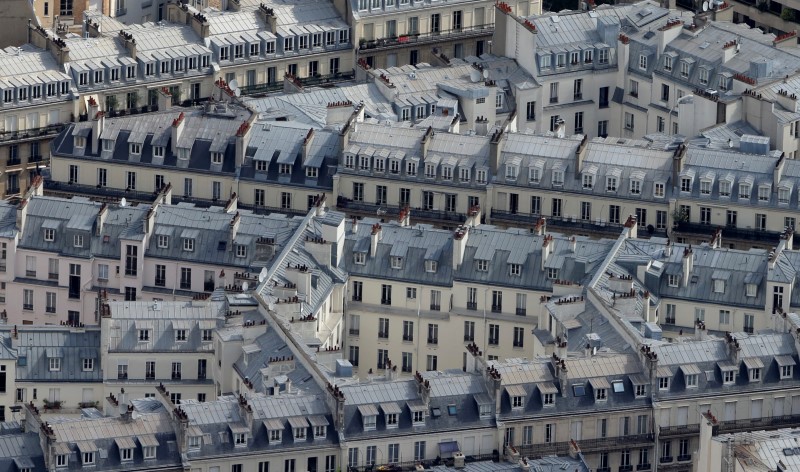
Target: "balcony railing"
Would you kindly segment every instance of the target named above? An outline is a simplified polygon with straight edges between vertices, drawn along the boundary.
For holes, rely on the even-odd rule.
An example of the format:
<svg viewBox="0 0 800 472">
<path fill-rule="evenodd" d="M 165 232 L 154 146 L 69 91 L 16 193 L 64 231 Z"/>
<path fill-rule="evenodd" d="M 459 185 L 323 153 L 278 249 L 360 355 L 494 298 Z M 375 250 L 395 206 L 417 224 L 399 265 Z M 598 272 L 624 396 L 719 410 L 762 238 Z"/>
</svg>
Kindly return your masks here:
<svg viewBox="0 0 800 472">
<path fill-rule="evenodd" d="M 491 310 L 494 313 L 501 313 L 502 311 L 502 305 L 492 305 Z"/>
<path fill-rule="evenodd" d="M 438 338 L 429 337 L 427 340 L 427 343 L 430 344 L 438 344 Z"/>
<path fill-rule="evenodd" d="M 710 237 L 715 229 L 722 229 L 723 235 L 728 238 L 762 242 L 764 244 L 777 243 L 781 233 L 777 231 L 760 230 L 751 228 L 741 228 L 730 226 L 720 227 L 722 226 L 714 226 L 693 222 L 678 222 L 676 226 L 677 231 L 683 233 L 694 233 L 704 235 Z"/>
<path fill-rule="evenodd" d="M 380 332 L 379 330 L 378 334 L 378 338 L 387 339 L 388 337 L 388 332 Z"/>
<path fill-rule="evenodd" d="M 33 304 L 23 304 L 23 310 L 33 310 Z"/>
<path fill-rule="evenodd" d="M 165 278 L 156 278 L 155 281 L 155 286 L 160 287 L 165 287 L 166 282 Z"/>
<path fill-rule="evenodd" d="M 652 464 L 646 463 L 644 464 L 638 464 L 636 468 L 638 472 L 639 471 L 644 471 L 651 470 L 652 468 Z"/>
<path fill-rule="evenodd" d="M 552 442 L 548 443 L 522 446 L 517 446 L 521 457 L 527 457 L 532 459 L 544 457 L 550 455 L 564 455 L 568 454 L 570 446 L 570 442 Z"/>
<path fill-rule="evenodd" d="M 664 427 L 660 427 L 659 434 L 659 438 L 670 438 L 674 437 L 691 435 L 695 435 L 699 434 L 700 426 L 699 424 L 689 424 L 691 425 L 674 426 Z"/>
<path fill-rule="evenodd" d="M 684 455 L 678 455 L 677 457 L 677 461 L 680 462 L 687 462 L 692 460 L 692 458 L 691 454 L 686 454 Z"/>
<path fill-rule="evenodd" d="M 526 316 L 526 308 L 516 308 L 516 315 L 521 316 Z"/>
<path fill-rule="evenodd" d="M 770 430 L 789 427 L 795 427 L 800 426 L 800 415 L 786 415 L 782 416 L 753 419 L 747 419 L 731 421 L 723 421 L 717 426 L 719 433 L 727 433 L 744 432 L 752 430 L 755 428 L 760 429 Z"/>
<path fill-rule="evenodd" d="M 362 296 L 360 295 L 353 295 L 352 300 L 354 301 L 361 302 L 362 300 Z"/>
<path fill-rule="evenodd" d="M 413 335 L 408 334 L 404 334 L 403 337 L 403 341 L 410 342 L 414 341 L 413 340 Z"/>
<path fill-rule="evenodd" d="M 26 139 L 49 136 L 54 136 L 64 129 L 64 124 L 56 124 L 44 127 L 15 131 L 0 131 L 0 142 Z"/>
<path fill-rule="evenodd" d="M 337 200 L 337 205 L 339 209 L 352 212 L 367 213 L 373 216 L 380 210 L 384 216 L 389 217 L 399 215 L 400 207 L 390 205 L 380 206 L 368 203 L 360 202 L 356 202 L 345 198 L 339 197 Z M 438 210 L 417 208 L 411 208 L 412 217 L 416 220 L 432 220 L 437 222 L 446 221 L 456 222 L 460 223 L 465 221 L 466 216 L 456 212 L 450 212 Z"/>
<path fill-rule="evenodd" d="M 47 306 L 45 311 L 47 312 L 45 313 L 55 313 L 56 311 L 56 307 L 51 306 Z"/>
<path fill-rule="evenodd" d="M 352 70 L 348 72 L 341 72 L 325 75 L 318 75 L 313 77 L 301 78 L 297 78 L 302 86 L 313 86 L 338 83 L 353 80 L 356 75 Z M 240 87 L 242 95 L 256 95 L 274 92 L 279 92 L 283 90 L 283 79 L 275 82 L 260 84 L 249 85 Z"/>
<path fill-rule="evenodd" d="M 440 30 L 437 32 L 406 34 L 395 37 L 384 38 L 372 40 L 362 40 L 359 46 L 360 51 L 386 48 L 403 47 L 418 44 L 434 42 L 442 42 L 451 39 L 458 39 L 468 37 L 484 35 L 491 35 L 493 31 L 494 23 L 475 26 L 456 28 L 449 30 Z"/>
<path fill-rule="evenodd" d="M 654 438 L 654 434 L 640 434 L 636 435 L 628 435 L 621 437 L 609 437 L 605 438 L 589 439 L 577 441 L 579 446 L 582 451 L 587 453 L 592 452 L 618 450 L 630 449 L 645 446 L 649 446 L 653 444 Z"/>
<path fill-rule="evenodd" d="M 351 328 L 350 330 L 349 328 L 349 334 L 353 336 L 359 336 L 360 332 L 360 329 L 355 329 Z"/>
<path fill-rule="evenodd" d="M 659 462 L 662 464 L 670 463 L 673 462 L 673 457 L 671 456 L 662 456 L 661 458 L 660 456 Z"/>
<path fill-rule="evenodd" d="M 464 336 L 464 341 L 467 342 L 474 342 L 474 335 L 471 335 L 467 334 L 465 335 Z"/>
<path fill-rule="evenodd" d="M 172 375 L 172 379 L 175 380 L 180 380 L 181 378 L 181 373 L 179 372 L 173 372 Z"/>
<path fill-rule="evenodd" d="M 441 307 L 439 304 L 431 304 L 430 306 L 430 310 L 433 311 L 440 311 Z"/>
<path fill-rule="evenodd" d="M 467 302 L 467 304 L 466 305 L 468 310 L 477 310 L 477 302 Z"/>
</svg>

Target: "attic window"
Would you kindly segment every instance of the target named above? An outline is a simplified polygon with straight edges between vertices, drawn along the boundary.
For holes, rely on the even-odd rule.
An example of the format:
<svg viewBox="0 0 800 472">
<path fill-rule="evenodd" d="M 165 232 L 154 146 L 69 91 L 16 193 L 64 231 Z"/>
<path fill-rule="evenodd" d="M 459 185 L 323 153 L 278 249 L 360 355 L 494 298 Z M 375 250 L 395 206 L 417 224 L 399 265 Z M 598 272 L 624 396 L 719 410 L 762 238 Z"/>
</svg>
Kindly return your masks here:
<svg viewBox="0 0 800 472">
<path fill-rule="evenodd" d="M 714 280 L 714 292 L 717 293 L 724 293 L 725 291 L 725 280 L 721 280 L 717 279 L 719 280 Z"/>
<path fill-rule="evenodd" d="M 572 386 L 573 390 L 573 395 L 576 397 L 580 397 L 585 396 L 586 392 L 585 387 L 586 386 L 577 384 Z"/>
<path fill-rule="evenodd" d="M 544 406 L 552 406 L 555 404 L 554 399 L 555 397 L 553 393 L 545 393 L 543 394 L 542 395 L 542 401 Z"/>
<path fill-rule="evenodd" d="M 678 287 L 679 285 L 679 276 L 675 274 L 672 274 L 668 275 L 668 285 L 671 287 Z"/>
<path fill-rule="evenodd" d="M 279 169 L 279 173 L 282 174 L 291 174 L 292 172 L 292 165 L 290 164 L 280 164 Z"/>
<path fill-rule="evenodd" d="M 164 147 L 162 146 L 154 146 L 153 149 L 153 157 L 159 158 L 163 158 L 164 156 Z"/>
<path fill-rule="evenodd" d="M 354 263 L 358 265 L 365 265 L 366 255 L 366 253 L 361 252 L 358 252 L 354 253 Z"/>
<path fill-rule="evenodd" d="M 451 416 L 455 416 L 457 413 L 457 408 L 455 404 L 452 404 L 447 406 L 448 414 Z"/>
<path fill-rule="evenodd" d="M 189 439 L 189 448 L 192 449 L 199 449 L 201 444 L 201 437 L 203 436 L 190 436 Z"/>
<path fill-rule="evenodd" d="M 280 430 L 270 430 L 270 434 L 269 439 L 270 442 L 281 442 L 282 438 L 282 431 Z"/>
<path fill-rule="evenodd" d="M 388 413 L 390 414 L 386 414 L 386 424 L 387 428 L 396 428 L 398 425 L 398 415 L 395 413 Z"/>
<path fill-rule="evenodd" d="M 441 409 L 437 407 L 435 407 L 431 409 L 431 416 L 435 419 L 440 417 L 441 415 Z"/>
<path fill-rule="evenodd" d="M 520 276 L 521 274 L 522 265 L 520 264 L 511 263 L 510 265 L 509 263 L 509 272 L 511 276 Z"/>
<path fill-rule="evenodd" d="M 183 243 L 183 250 L 189 252 L 193 252 L 194 248 L 194 239 L 188 238 L 184 238 Z"/>
<path fill-rule="evenodd" d="M 185 342 L 187 339 L 187 330 L 185 329 L 179 329 L 175 331 L 175 340 L 178 342 Z"/>
<path fill-rule="evenodd" d="M 690 374 L 685 376 L 685 384 L 687 388 L 696 388 L 698 384 L 697 385 L 698 375 L 696 374 Z"/>
<path fill-rule="evenodd" d="M 50 242 L 54 241 L 55 237 L 55 229 L 47 228 L 45 229 L 44 230 L 44 240 L 48 242 Z"/>
<path fill-rule="evenodd" d="M 79 248 L 83 247 L 84 243 L 84 240 L 83 235 L 74 235 L 74 247 Z"/>
<path fill-rule="evenodd" d="M 123 461 L 131 461 L 133 458 L 133 449 L 129 448 L 123 448 L 125 449 L 120 449 L 120 460 Z"/>
<path fill-rule="evenodd" d="M 169 246 L 169 236 L 167 235 L 158 235 L 157 242 L 158 249 L 159 248 L 168 248 Z"/>
<path fill-rule="evenodd" d="M 129 146 L 129 150 L 130 154 L 136 155 L 140 155 L 141 153 L 141 144 L 137 143 L 130 143 Z"/>
<path fill-rule="evenodd" d="M 392 256 L 391 259 L 391 268 L 394 269 L 402 269 L 402 257 L 396 256 Z"/>
<path fill-rule="evenodd" d="M 245 258 L 247 255 L 247 245 L 238 244 L 235 246 L 236 250 L 235 254 L 237 258 Z"/>
<path fill-rule="evenodd" d="M 138 332 L 138 341 L 141 342 L 145 342 L 149 341 L 150 337 L 149 333 L 149 329 L 139 329 Z"/>
<path fill-rule="evenodd" d="M 414 411 L 413 414 L 413 418 L 412 420 L 414 424 L 419 424 L 424 423 L 424 411 Z"/>
<path fill-rule="evenodd" d="M 761 380 L 761 369 L 759 368 L 754 368 L 749 370 L 750 377 L 750 381 L 753 382 L 757 382 Z"/>
<path fill-rule="evenodd" d="M 524 397 L 522 396 L 513 396 L 512 399 L 512 408 L 517 409 L 523 408 L 524 404 Z"/>
<path fill-rule="evenodd" d="M 756 297 L 757 295 L 757 285 L 750 283 L 746 285 L 746 296 L 749 297 Z"/>
<path fill-rule="evenodd" d="M 548 279 L 553 280 L 557 280 L 559 277 L 559 269 L 555 268 L 547 268 L 547 275 Z"/>
<path fill-rule="evenodd" d="M 74 138 L 74 147 L 79 148 L 85 148 L 86 144 L 86 137 L 76 136 Z"/>
<path fill-rule="evenodd" d="M 363 425 L 364 431 L 371 431 L 376 429 L 376 422 L 377 416 L 375 415 L 368 415 L 363 417 Z"/>
<path fill-rule="evenodd" d="M 614 381 L 613 383 L 612 381 L 612 386 L 614 393 L 623 393 L 624 391 L 624 386 L 623 382 L 619 381 Z"/>
<path fill-rule="evenodd" d="M 426 260 L 425 263 L 425 268 L 426 272 L 434 273 L 437 271 L 438 267 L 438 262 L 434 260 Z"/>
<path fill-rule="evenodd" d="M 488 270 L 488 260 L 481 259 L 477 259 L 477 270 L 481 272 L 487 272 Z"/>
<path fill-rule="evenodd" d="M 780 369 L 780 378 L 783 379 L 792 378 L 792 374 L 793 366 L 791 365 L 782 365 Z"/>
<path fill-rule="evenodd" d="M 68 461 L 68 455 L 66 454 L 60 454 L 56 456 L 56 466 L 59 467 L 67 467 Z"/>
<path fill-rule="evenodd" d="M 246 433 L 235 433 L 234 436 L 234 442 L 236 446 L 246 446 L 247 444 L 247 437 Z"/>
<path fill-rule="evenodd" d="M 598 401 L 603 401 L 607 400 L 607 389 L 603 388 L 597 388 L 595 391 L 595 399 Z"/>
<path fill-rule="evenodd" d="M 222 164 L 223 158 L 223 154 L 219 152 L 212 152 L 211 155 L 211 160 L 212 164 Z"/>
<path fill-rule="evenodd" d="M 658 386 L 659 390 L 667 390 L 669 389 L 670 379 L 669 377 L 659 377 L 658 380 Z"/>
</svg>

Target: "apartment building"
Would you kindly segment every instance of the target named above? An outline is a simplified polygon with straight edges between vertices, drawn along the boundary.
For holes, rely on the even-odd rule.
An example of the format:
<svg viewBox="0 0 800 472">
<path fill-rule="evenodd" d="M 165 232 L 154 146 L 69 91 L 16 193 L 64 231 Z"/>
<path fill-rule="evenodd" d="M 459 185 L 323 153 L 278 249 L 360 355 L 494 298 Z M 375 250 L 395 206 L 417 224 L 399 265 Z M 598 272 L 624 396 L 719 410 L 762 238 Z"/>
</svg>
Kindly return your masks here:
<svg viewBox="0 0 800 472">
<path fill-rule="evenodd" d="M 76 94 L 69 75 L 60 70 L 57 63 L 50 54 L 29 44 L 18 47 L 10 47 L 0 51 L 0 86 L 2 97 L 0 104 L 0 169 L 0 193 L 5 197 L 24 194 L 34 177 L 46 163 L 52 139 L 63 129 L 62 125 L 76 115 Z"/>
<path fill-rule="evenodd" d="M 703 436 L 710 439 L 702 444 L 698 466 L 698 471 L 709 471 L 718 469 L 724 464 L 732 464 L 733 470 L 747 472 L 770 469 L 779 470 L 788 470 L 800 466 L 797 455 L 794 451 L 794 430 L 789 428 L 773 431 L 754 430 L 741 433 L 720 433 L 719 428 L 719 419 L 712 415 L 706 414 L 705 419 L 700 425 Z"/>
<path fill-rule="evenodd" d="M 493 52 L 491 41 L 494 24 L 494 8 L 491 2 L 469 0 L 443 3 L 438 0 L 337 0 L 332 2 L 343 18 L 348 18 L 353 32 L 357 61 L 370 68 L 384 68 L 430 62 L 437 56 L 459 58 Z M 522 16 L 541 14 L 543 5 L 538 0 L 513 2 L 514 13 Z"/>
</svg>

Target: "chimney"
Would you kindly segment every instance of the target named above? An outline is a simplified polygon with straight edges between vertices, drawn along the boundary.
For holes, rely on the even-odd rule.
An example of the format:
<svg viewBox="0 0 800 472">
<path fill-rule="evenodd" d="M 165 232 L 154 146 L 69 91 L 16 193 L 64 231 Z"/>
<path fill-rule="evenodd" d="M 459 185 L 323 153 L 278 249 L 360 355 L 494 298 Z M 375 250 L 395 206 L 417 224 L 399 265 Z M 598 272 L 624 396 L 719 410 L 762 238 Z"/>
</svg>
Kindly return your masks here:
<svg viewBox="0 0 800 472">
<path fill-rule="evenodd" d="M 121 38 L 126 49 L 133 60 L 137 60 L 137 48 L 136 41 L 131 33 L 125 32 L 124 30 L 120 30 L 119 37 Z"/>
<path fill-rule="evenodd" d="M 240 226 L 240 213 L 237 211 L 230 222 L 229 227 L 230 225 L 230 240 L 232 244 L 235 239 Z"/>
<path fill-rule="evenodd" d="M 624 225 L 627 231 L 627 238 L 632 239 L 636 239 L 638 236 L 638 223 L 636 217 L 630 214 Z"/>
<path fill-rule="evenodd" d="M 238 195 L 234 192 L 229 199 L 226 204 L 225 209 L 225 213 L 230 214 L 238 213 Z"/>
<path fill-rule="evenodd" d="M 172 187 L 171 183 L 167 183 L 164 187 L 159 193 L 160 199 L 160 203 L 166 205 L 172 205 Z"/>
<path fill-rule="evenodd" d="M 144 219 L 144 232 L 148 241 L 155 225 L 156 214 L 157 216 L 158 203 L 154 203 L 150 208 L 147 213 Z"/>
<path fill-rule="evenodd" d="M 422 155 L 423 160 L 427 158 L 429 146 L 434 136 L 434 132 L 433 128 L 429 126 L 421 139 Z"/>
<path fill-rule="evenodd" d="M 544 272 L 546 262 L 552 252 L 554 244 L 552 235 L 545 235 L 542 244 L 542 257 L 541 268 Z"/>
<path fill-rule="evenodd" d="M 309 158 L 309 152 L 311 148 L 314 138 L 315 133 L 313 128 L 311 128 L 304 139 L 302 145 L 302 161 L 304 164 L 308 162 Z"/>
<path fill-rule="evenodd" d="M 101 235 L 103 230 L 104 226 L 108 213 L 108 207 L 106 203 L 103 203 L 97 215 L 96 220 L 96 234 L 97 236 Z"/>
<path fill-rule="evenodd" d="M 455 231 L 453 237 L 453 269 L 458 269 L 463 262 L 464 255 L 469 233 L 469 227 L 465 226 L 459 226 Z"/>
<path fill-rule="evenodd" d="M 242 122 L 237 131 L 235 136 L 235 167 L 238 169 L 244 164 L 247 148 L 252 135 L 251 131 L 254 123 L 258 115 L 257 113 L 251 113 L 248 119 Z"/>
<path fill-rule="evenodd" d="M 556 123 L 556 126 L 554 132 L 556 137 L 559 138 L 565 138 L 566 134 L 566 126 L 565 121 L 561 118 L 559 118 Z"/>
<path fill-rule="evenodd" d="M 464 224 L 466 226 L 473 227 L 477 227 L 481 224 L 482 214 L 480 205 L 475 205 L 468 209 L 467 219 Z"/>
<path fill-rule="evenodd" d="M 352 234 L 356 234 L 357 233 L 359 224 L 358 223 L 358 219 L 354 217 L 352 220 L 351 228 L 351 232 Z"/>
<path fill-rule="evenodd" d="M 480 116 L 475 119 L 475 133 L 479 136 L 487 136 L 489 128 L 489 121 L 486 117 Z"/>
<path fill-rule="evenodd" d="M 729 41 L 723 45 L 722 64 L 726 63 L 732 59 L 739 51 L 739 45 L 737 39 L 732 39 L 734 40 Z"/>
<path fill-rule="evenodd" d="M 546 234 L 546 219 L 542 217 L 540 217 L 537 221 L 535 226 L 534 229 L 534 233 L 539 236 L 547 235 Z"/>
<path fill-rule="evenodd" d="M 655 322 L 654 315 L 654 311 L 651 306 L 650 299 L 650 291 L 645 291 L 643 299 L 643 305 L 644 315 L 643 317 L 647 323 Z"/>
<path fill-rule="evenodd" d="M 570 243 L 571 251 L 573 254 L 576 253 L 577 245 L 577 237 L 573 235 L 570 239 Z"/>
<path fill-rule="evenodd" d="M 492 174 L 496 174 L 500 166 L 501 156 L 502 158 L 503 140 L 504 134 L 502 128 L 494 132 L 490 139 L 489 157 L 490 165 L 490 170 Z"/>
<path fill-rule="evenodd" d="M 157 105 L 159 111 L 169 111 L 172 106 L 172 95 L 166 87 L 158 88 L 157 97 Z"/>
<path fill-rule="evenodd" d="M 21 238 L 22 234 L 25 229 L 27 213 L 28 199 L 24 199 L 19 202 L 17 209 L 16 220 L 16 226 Z"/>
<path fill-rule="evenodd" d="M 574 168 L 576 178 L 580 178 L 580 174 L 583 168 L 583 162 L 585 158 L 587 153 L 588 135 L 584 135 L 582 140 L 575 152 L 575 170 Z"/>
<path fill-rule="evenodd" d="M 704 321 L 699 320 L 695 320 L 695 340 L 699 341 L 703 341 L 708 339 L 708 335 L 706 326 Z"/>
<path fill-rule="evenodd" d="M 789 250 L 793 250 L 793 237 L 794 229 L 791 227 L 786 227 L 783 232 L 782 237 L 786 242 L 785 243 L 785 249 Z"/>
<path fill-rule="evenodd" d="M 171 130 L 171 150 L 174 155 L 177 155 L 178 143 L 182 136 L 182 134 L 185 124 L 185 115 L 182 111 L 174 121 L 173 119 Z M 159 92 L 159 96 L 160 98 L 163 92 Z"/>
<path fill-rule="evenodd" d="M 689 283 L 689 279 L 693 268 L 693 254 L 691 245 L 684 249 L 682 260 L 683 282 L 682 286 L 687 287 Z"/>
<path fill-rule="evenodd" d="M 400 210 L 398 217 L 398 224 L 402 227 L 410 227 L 410 206 L 406 206 Z"/>
<path fill-rule="evenodd" d="M 327 207 L 326 202 L 326 193 L 316 195 L 314 203 L 315 209 L 315 216 L 320 217 L 324 215 Z"/>
<path fill-rule="evenodd" d="M 714 232 L 711 239 L 711 244 L 710 244 L 713 249 L 717 249 L 721 248 L 722 244 L 722 233 L 721 229 L 717 228 Z"/>
<path fill-rule="evenodd" d="M 667 239 L 667 241 L 664 247 L 664 256 L 668 258 L 669 257 L 671 256 L 672 252 L 672 244 L 670 239 Z"/>
<path fill-rule="evenodd" d="M 371 236 L 370 253 L 370 257 L 375 258 L 377 253 L 378 243 L 381 238 L 382 229 L 381 228 L 381 224 L 377 223 L 372 226 Z"/>
<path fill-rule="evenodd" d="M 782 153 L 781 156 L 776 163 L 773 172 L 773 186 L 778 187 L 782 178 L 786 162 L 785 153 Z"/>
<path fill-rule="evenodd" d="M 268 28 L 271 33 L 276 33 L 277 23 L 277 19 L 272 8 L 270 8 L 262 3 L 257 11 L 259 17 L 268 27 Z"/>
</svg>

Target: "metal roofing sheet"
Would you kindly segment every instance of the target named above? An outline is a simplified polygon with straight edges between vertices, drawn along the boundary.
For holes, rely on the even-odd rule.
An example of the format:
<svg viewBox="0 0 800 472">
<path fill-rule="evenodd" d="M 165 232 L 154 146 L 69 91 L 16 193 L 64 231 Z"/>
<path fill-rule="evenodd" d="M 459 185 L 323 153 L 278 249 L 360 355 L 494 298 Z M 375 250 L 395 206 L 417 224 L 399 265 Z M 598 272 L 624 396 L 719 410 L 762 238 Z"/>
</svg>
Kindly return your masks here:
<svg viewBox="0 0 800 472">
<path fill-rule="evenodd" d="M 155 435 L 151 434 L 146 434 L 138 436 L 138 440 L 142 447 L 156 447 L 160 444 Z"/>
<path fill-rule="evenodd" d="M 647 385 L 650 383 L 646 377 L 644 375 L 640 374 L 636 374 L 629 376 L 629 377 L 633 385 L 637 386 L 640 385 Z"/>
<path fill-rule="evenodd" d="M 269 431 L 284 430 L 284 425 L 283 420 L 277 419 L 270 419 L 263 421 L 264 427 Z"/>
<path fill-rule="evenodd" d="M 510 397 L 523 397 L 528 395 L 523 385 L 509 385 L 505 387 L 506 391 Z"/>
<path fill-rule="evenodd" d="M 85 453 L 94 452 L 98 451 L 98 448 L 94 441 L 88 440 L 84 441 L 79 441 L 75 443 L 77 447 L 81 453 Z"/>
<path fill-rule="evenodd" d="M 602 377 L 600 378 L 595 378 L 589 379 L 589 382 L 593 389 L 597 390 L 600 389 L 610 389 L 610 385 L 607 379 Z"/>
<path fill-rule="evenodd" d="M 734 371 L 738 370 L 738 366 L 733 363 L 729 361 L 721 361 L 716 364 L 719 366 L 720 370 L 724 372 L 729 371 Z"/>
<path fill-rule="evenodd" d="M 228 425 L 232 433 L 235 434 L 247 433 L 251 430 L 247 427 L 247 425 L 240 423 L 229 423 Z"/>
<path fill-rule="evenodd" d="M 289 423 L 291 427 L 291 428 L 296 429 L 308 427 L 308 419 L 305 417 L 291 417 L 287 419 Z"/>
<path fill-rule="evenodd" d="M 314 415 L 309 417 L 308 416 L 308 420 L 312 427 L 313 426 L 328 426 L 329 422 L 327 418 L 323 415 Z"/>
<path fill-rule="evenodd" d="M 552 383 L 548 382 L 543 382 L 545 383 L 537 383 L 536 386 L 542 394 L 554 394 L 558 392 L 558 390 L 556 386 Z"/>
<path fill-rule="evenodd" d="M 700 368 L 695 364 L 684 364 L 686 365 L 681 365 L 680 368 L 684 374 L 685 375 L 699 375 L 701 372 Z"/>
<path fill-rule="evenodd" d="M 380 406 L 384 413 L 385 414 L 398 414 L 402 412 L 402 410 L 400 406 L 396 403 L 392 402 L 388 402 L 386 403 L 382 403 Z"/>
<path fill-rule="evenodd" d="M 115 443 L 119 449 L 132 449 L 136 448 L 136 444 L 132 437 L 117 437 L 115 439 Z"/>
<path fill-rule="evenodd" d="M 790 355 L 779 355 L 781 356 L 776 356 L 775 359 L 776 363 L 780 366 L 792 366 L 797 364 L 793 357 Z"/>
<path fill-rule="evenodd" d="M 420 400 L 414 400 L 406 403 L 410 411 L 414 412 L 421 411 L 425 411 L 428 409 L 427 408 L 424 402 Z"/>
<path fill-rule="evenodd" d="M 658 378 L 671 377 L 673 376 L 673 372 L 671 368 L 667 366 L 659 366 L 657 370 L 656 374 Z"/>
<path fill-rule="evenodd" d="M 378 415 L 378 411 L 375 405 L 360 405 L 359 404 L 358 409 L 362 416 L 366 417 L 371 416 L 376 416 Z"/>
<path fill-rule="evenodd" d="M 760 358 L 754 357 L 752 358 L 747 358 L 743 359 L 743 361 L 747 369 L 751 370 L 754 369 L 761 369 L 765 366 L 764 365 Z"/>
</svg>

